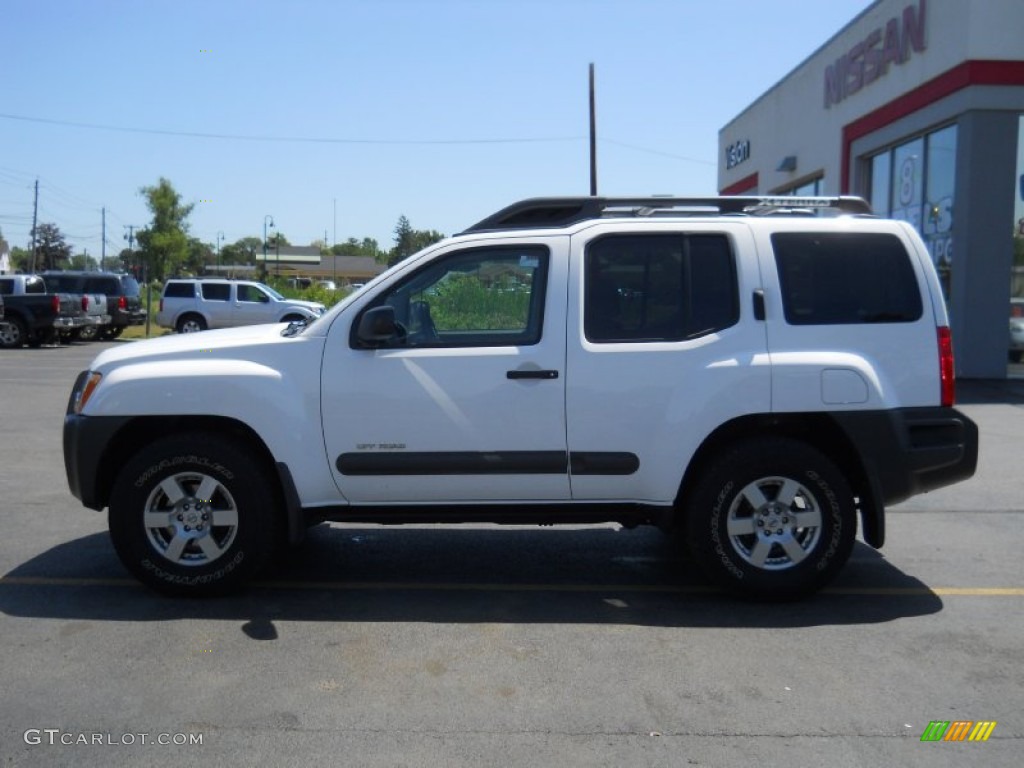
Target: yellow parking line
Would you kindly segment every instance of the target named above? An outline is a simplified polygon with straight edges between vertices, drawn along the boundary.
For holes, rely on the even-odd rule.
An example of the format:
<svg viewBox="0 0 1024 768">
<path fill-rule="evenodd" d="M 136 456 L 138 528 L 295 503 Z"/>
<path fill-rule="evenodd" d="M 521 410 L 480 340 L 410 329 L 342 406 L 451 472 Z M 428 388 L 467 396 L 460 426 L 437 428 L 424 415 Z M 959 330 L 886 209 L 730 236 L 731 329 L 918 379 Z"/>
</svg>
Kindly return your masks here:
<svg viewBox="0 0 1024 768">
<path fill-rule="evenodd" d="M 136 580 L 128 578 L 91 578 L 69 577 L 21 577 L 10 576 L 0 578 L 0 585 L 6 584 L 36 586 L 142 586 Z"/>
<path fill-rule="evenodd" d="M 301 581 L 260 581 L 253 584 L 256 588 L 293 590 L 360 591 L 420 591 L 497 592 L 568 592 L 581 593 L 626 592 L 686 594 L 713 594 L 721 591 L 709 586 L 594 584 L 479 583 Z M 822 589 L 823 594 L 862 596 L 927 596 L 1024 597 L 1024 587 L 834 587 Z M 0 578 L 0 585 L 31 586 L 143 586 L 132 578 L 99 578 L 8 576 Z"/>
</svg>

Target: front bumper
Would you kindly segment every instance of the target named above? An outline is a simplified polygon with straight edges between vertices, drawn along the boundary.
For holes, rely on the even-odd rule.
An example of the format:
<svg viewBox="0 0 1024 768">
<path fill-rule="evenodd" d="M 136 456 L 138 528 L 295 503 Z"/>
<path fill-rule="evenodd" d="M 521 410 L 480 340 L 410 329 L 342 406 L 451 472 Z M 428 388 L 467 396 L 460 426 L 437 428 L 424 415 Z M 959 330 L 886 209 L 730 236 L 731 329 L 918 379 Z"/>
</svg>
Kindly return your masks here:
<svg viewBox="0 0 1024 768">
<path fill-rule="evenodd" d="M 87 507 L 101 511 L 106 505 L 106 494 L 108 490 L 103 484 L 102 462 L 115 435 L 130 421 L 131 417 L 89 417 L 74 412 L 77 396 L 82 390 L 90 372 L 85 370 L 79 374 L 71 393 L 65 415 L 63 429 L 63 454 L 67 480 L 71 493 Z"/>
</svg>

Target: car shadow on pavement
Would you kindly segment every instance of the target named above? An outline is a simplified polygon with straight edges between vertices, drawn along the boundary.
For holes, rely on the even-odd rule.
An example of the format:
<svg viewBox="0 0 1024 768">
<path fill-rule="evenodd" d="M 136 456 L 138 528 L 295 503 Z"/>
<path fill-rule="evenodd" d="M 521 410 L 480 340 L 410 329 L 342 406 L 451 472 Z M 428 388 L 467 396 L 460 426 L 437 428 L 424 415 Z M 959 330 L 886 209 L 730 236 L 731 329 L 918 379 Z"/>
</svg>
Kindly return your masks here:
<svg viewBox="0 0 1024 768">
<path fill-rule="evenodd" d="M 243 633 L 255 640 L 275 639 L 274 621 L 477 623 L 571 623 L 679 627 L 735 627 L 778 628 L 879 623 L 936 613 L 944 607 L 941 599 L 923 583 L 899 570 L 879 553 L 859 542 L 841 576 L 825 591 L 801 602 L 762 604 L 741 601 L 708 585 L 693 565 L 677 555 L 667 538 L 653 529 L 622 530 L 611 526 L 579 529 L 494 528 L 469 530 L 448 526 L 411 529 L 373 526 L 323 525 L 311 530 L 303 547 L 242 592 L 220 598 L 188 599 L 163 597 L 138 584 L 119 564 L 106 534 L 95 534 L 57 546 L 27 561 L 0 578 L 0 611 L 10 616 L 109 621 L 159 621 L 184 618 L 240 621 Z"/>
</svg>

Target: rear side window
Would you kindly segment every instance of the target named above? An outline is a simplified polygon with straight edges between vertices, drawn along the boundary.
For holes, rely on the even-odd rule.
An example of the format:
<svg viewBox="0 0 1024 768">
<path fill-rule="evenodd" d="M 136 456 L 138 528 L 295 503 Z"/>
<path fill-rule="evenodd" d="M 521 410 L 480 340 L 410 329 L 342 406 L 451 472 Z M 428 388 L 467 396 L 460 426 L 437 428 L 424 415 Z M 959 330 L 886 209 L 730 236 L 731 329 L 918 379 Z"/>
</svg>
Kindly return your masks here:
<svg viewBox="0 0 1024 768">
<path fill-rule="evenodd" d="M 205 300 L 212 301 L 229 301 L 230 297 L 230 293 L 231 285 L 223 283 L 201 283 L 201 290 L 202 296 Z"/>
<path fill-rule="evenodd" d="M 921 296 L 910 258 L 901 241 L 895 235 L 880 233 L 776 233 L 771 236 L 779 276 L 786 322 L 792 325 L 822 325 L 913 322 L 921 318 L 923 310 Z"/>
<path fill-rule="evenodd" d="M 86 279 L 86 292 L 93 293 L 100 293 L 108 295 L 120 295 L 120 285 L 119 280 L 115 277 L 91 277 Z"/>
<path fill-rule="evenodd" d="M 735 263 L 728 237 L 717 234 L 617 235 L 600 238 L 589 245 L 586 252 L 584 329 L 587 339 L 597 343 L 676 341 L 697 338 L 734 325 L 739 319 L 738 293 Z"/>
<path fill-rule="evenodd" d="M 195 296 L 194 283 L 178 283 L 170 282 L 165 286 L 164 293 L 164 298 L 191 298 Z"/>
<path fill-rule="evenodd" d="M 76 293 L 82 293 L 82 282 L 77 276 L 71 275 L 47 274 L 45 279 L 55 292 Z"/>
</svg>

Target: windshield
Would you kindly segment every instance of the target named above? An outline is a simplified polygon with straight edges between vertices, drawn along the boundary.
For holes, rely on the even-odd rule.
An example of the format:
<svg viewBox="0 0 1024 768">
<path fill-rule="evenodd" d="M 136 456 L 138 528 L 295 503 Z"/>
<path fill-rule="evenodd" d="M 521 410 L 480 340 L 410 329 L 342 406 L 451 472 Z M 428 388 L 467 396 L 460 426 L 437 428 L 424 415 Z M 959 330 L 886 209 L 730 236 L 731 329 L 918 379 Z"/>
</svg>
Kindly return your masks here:
<svg viewBox="0 0 1024 768">
<path fill-rule="evenodd" d="M 284 296 L 272 288 L 264 284 L 260 283 L 258 285 L 266 292 L 278 300 L 285 300 Z"/>
</svg>

